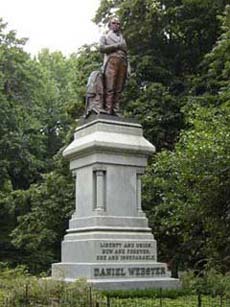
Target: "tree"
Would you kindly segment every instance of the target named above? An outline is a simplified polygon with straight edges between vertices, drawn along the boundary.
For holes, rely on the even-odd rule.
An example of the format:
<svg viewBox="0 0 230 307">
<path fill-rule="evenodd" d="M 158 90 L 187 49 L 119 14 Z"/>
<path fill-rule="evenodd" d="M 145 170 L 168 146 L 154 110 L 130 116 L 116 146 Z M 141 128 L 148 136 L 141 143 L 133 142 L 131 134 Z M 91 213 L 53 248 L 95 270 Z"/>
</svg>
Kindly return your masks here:
<svg viewBox="0 0 230 307">
<path fill-rule="evenodd" d="M 69 142 L 76 124 L 75 119 L 80 116 L 84 107 L 84 95 L 88 74 L 99 62 L 94 60 L 100 55 L 91 47 L 84 46 L 82 54 L 72 54 L 68 59 L 59 52 L 51 53 L 47 50 L 43 50 L 39 53 L 37 58 L 31 59 L 29 55 L 23 51 L 24 40 L 17 39 L 14 32 L 6 33 L 6 25 L 2 23 L 0 34 L 2 43 L 0 47 L 1 64 L 0 71 L 1 100 L 0 121 L 0 153 L 2 169 L 0 183 L 0 189 L 1 199 L 0 203 L 1 231 L 0 251 L 1 259 L 12 264 L 20 263 L 27 264 L 30 270 L 34 272 L 39 272 L 48 268 L 52 262 L 56 262 L 60 254 L 60 242 L 63 236 L 67 220 L 73 208 L 73 182 L 70 178 L 68 168 L 61 158 L 62 148 Z M 64 164 L 67 170 L 63 171 Z"/>
<path fill-rule="evenodd" d="M 225 51 L 230 42 L 229 29 L 226 25 L 229 21 L 229 9 L 228 6 L 222 19 L 224 32 L 211 52 L 206 56 L 202 76 L 197 75 L 198 80 L 202 79 L 204 84 L 209 84 L 213 86 L 206 86 L 206 92 L 197 91 L 197 86 L 191 92 L 197 95 L 187 97 L 189 103 L 184 107 L 187 129 L 181 133 L 180 138 L 173 152 L 165 152 L 159 153 L 153 162 L 145 179 L 145 205 L 149 215 L 154 232 L 159 239 L 160 244 L 161 256 L 168 255 L 175 267 L 192 268 L 202 269 L 208 264 L 224 272 L 229 271 L 229 236 L 230 230 L 229 216 L 230 204 L 229 185 L 230 181 L 229 170 L 230 161 L 229 156 L 230 149 L 228 139 L 230 132 L 229 118 L 230 114 L 229 83 L 226 77 L 229 72 L 228 58 Z M 197 79 L 194 84 L 198 85 Z"/>
<path fill-rule="evenodd" d="M 10 236 L 13 244 L 16 248 L 18 253 L 17 262 L 25 265 L 29 268 L 31 272 L 36 273 L 50 269 L 51 263 L 58 262 L 60 255 L 61 240 L 62 240 L 71 214 L 74 208 L 74 181 L 69 172 L 68 165 L 64 162 L 62 157 L 58 155 L 55 162 L 55 170 L 45 175 L 42 183 L 32 185 L 28 190 L 24 191 L 19 190 L 11 193 L 4 202 L 11 204 L 11 210 L 17 217 L 17 224 Z"/>
<path fill-rule="evenodd" d="M 1 19 L 0 28 L 0 37 L 1 41 L 0 50 L 1 65 L 0 68 L 0 97 L 1 101 L 0 120 L 0 143 L 1 177 L 0 182 L 1 204 L 0 210 L 1 222 L 1 247 L 0 249 L 1 259 L 12 263 L 20 262 L 21 251 L 15 248 L 12 244 L 10 234 L 18 224 L 19 216 L 29 214 L 33 205 L 25 200 L 30 193 L 28 189 L 34 184 L 39 185 L 44 179 L 44 174 L 53 169 L 53 157 L 64 143 L 65 132 L 70 129 L 70 120 L 64 112 L 64 106 L 59 104 L 61 97 L 58 86 L 64 88 L 63 83 L 59 85 L 52 76 L 48 68 L 35 59 L 32 60 L 28 54 L 23 51 L 25 40 L 17 39 L 15 32 L 7 32 L 6 25 Z M 74 82 L 68 78 L 65 88 Z"/>
<path fill-rule="evenodd" d="M 178 137 L 179 132 L 184 126 L 183 114 L 180 110 L 186 102 L 192 76 L 199 71 L 199 66 L 206 53 L 211 50 L 220 30 L 220 23 L 217 17 L 224 9 L 225 1 L 214 1 L 208 0 L 204 1 L 190 0 L 169 1 L 165 0 L 156 1 L 148 0 L 143 1 L 139 0 L 111 1 L 103 0 L 98 10 L 95 19 L 98 24 L 105 24 L 108 20 L 109 16 L 115 12 L 120 18 L 123 27 L 123 31 L 128 43 L 130 63 L 133 71 L 125 90 L 122 106 L 127 116 L 137 117 L 140 122 L 144 126 L 146 134 L 159 150 L 163 148 L 172 149 Z M 162 117 L 166 110 L 166 117 Z"/>
</svg>

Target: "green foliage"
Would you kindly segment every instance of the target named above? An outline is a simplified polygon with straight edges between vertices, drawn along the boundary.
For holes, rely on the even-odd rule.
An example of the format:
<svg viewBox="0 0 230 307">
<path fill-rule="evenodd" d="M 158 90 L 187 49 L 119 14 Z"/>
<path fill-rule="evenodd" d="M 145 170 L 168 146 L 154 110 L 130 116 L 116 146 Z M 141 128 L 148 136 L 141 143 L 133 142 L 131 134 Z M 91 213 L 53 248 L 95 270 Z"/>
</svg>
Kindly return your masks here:
<svg viewBox="0 0 230 307">
<path fill-rule="evenodd" d="M 173 148 L 175 140 L 179 132 L 179 130 L 182 124 L 182 118 L 179 106 L 174 96 L 170 93 L 168 89 L 160 83 L 151 83 L 150 85 L 142 88 L 140 96 L 136 100 L 131 102 L 127 104 L 126 109 L 126 117 L 136 117 L 143 126 L 145 133 L 145 137 L 151 142 L 159 149 L 164 147 L 169 148 Z"/>
<path fill-rule="evenodd" d="M 149 81 L 165 81 L 174 75 L 194 72 L 205 54 L 210 51 L 216 39 L 219 29 L 219 22 L 217 15 L 221 13 L 228 1 L 209 0 L 205 1 L 190 0 L 186 1 L 154 0 L 141 0 L 133 1 L 129 0 L 123 1 L 102 1 L 95 18 L 96 23 L 104 23 L 108 21 L 108 16 L 115 12 L 121 19 L 126 38 L 127 37 L 130 53 L 137 56 L 135 71 L 138 75 L 140 71 L 139 67 L 143 67 L 142 73 L 139 78 L 141 82 L 146 80 L 145 75 L 150 73 L 149 77 Z M 163 79 L 159 80 L 162 76 L 162 68 L 165 73 Z M 145 65 L 147 70 L 143 69 Z"/>
<path fill-rule="evenodd" d="M 162 298 L 156 299 L 135 298 L 125 299 L 117 299 L 115 298 L 111 300 L 111 305 L 114 305 L 118 307 L 133 307 L 137 306 L 150 307 L 156 307 L 160 306 L 169 307 L 177 307 L 181 306 L 196 307 L 200 305 L 198 305 L 199 300 L 199 296 L 197 295 L 189 295 L 191 296 L 186 296 L 175 299 Z M 202 296 L 201 300 L 202 304 L 201 306 L 221 306 L 220 303 L 223 306 L 227 306 L 228 302 L 228 298 L 213 297 L 207 296 Z"/>
<path fill-rule="evenodd" d="M 201 264 L 211 260 L 227 271 L 229 260 L 228 238 L 229 230 L 229 179 L 230 151 L 228 139 L 230 132 L 229 122 L 230 110 L 225 104 L 222 108 L 195 107 L 188 116 L 193 128 L 182 133 L 174 152 L 168 152 L 164 151 L 158 154 L 155 160 L 148 170 L 145 181 L 145 188 L 144 199 L 146 206 L 149 210 L 149 216 L 151 220 L 154 233 L 159 236 L 159 241 L 168 246 L 159 246 L 161 251 L 168 250 L 168 256 L 184 264 L 193 266 L 196 262 Z"/>
<path fill-rule="evenodd" d="M 206 295 L 211 294 L 214 296 L 216 295 L 223 296 L 228 296 L 230 292 L 230 278 L 229 274 L 224 275 L 218 272 L 214 269 L 209 269 L 196 276 L 193 272 L 189 272 L 182 275 L 182 282 L 185 288 L 190 289 L 193 293 L 197 293 Z"/>
<path fill-rule="evenodd" d="M 182 289 L 146 289 L 126 290 L 118 290 L 104 291 L 102 292 L 105 296 L 113 298 L 118 298 L 122 299 L 129 298 L 166 298 L 175 299 L 182 296 L 188 295 L 190 294 L 190 290 L 188 289 L 184 289 L 180 288 Z"/>
<path fill-rule="evenodd" d="M 67 110 L 73 119 L 79 118 L 83 114 L 85 110 L 85 100 L 86 86 L 88 78 L 91 72 L 95 70 L 99 70 L 102 64 L 102 59 L 95 44 L 89 46 L 85 45 L 79 51 L 77 55 L 73 54 L 70 58 L 70 61 L 75 63 L 76 66 L 74 86 L 76 90 L 77 95 L 77 99 L 70 101 L 67 105 Z"/>
<path fill-rule="evenodd" d="M 90 286 L 83 280 L 79 280 L 73 283 L 66 283 L 62 281 L 57 281 L 42 277 L 36 277 L 29 275 L 23 267 L 18 267 L 14 270 L 5 268 L 0 270 L 0 302 L 1 306 L 24 306 L 28 305 L 35 306 L 65 306 L 63 305 L 72 306 L 87 306 L 90 304 L 95 305 L 97 300 L 102 300 L 102 296 L 94 290 L 90 289 Z"/>
<path fill-rule="evenodd" d="M 41 158 L 44 153 L 42 143 L 42 136 L 36 131 L 38 128 L 36 118 L 33 122 L 33 116 L 29 116 L 28 111 L 31 107 L 31 88 L 35 86 L 34 80 L 30 79 L 30 69 L 34 69 L 30 65 L 31 63 L 28 55 L 22 49 L 23 41 L 16 39 L 14 32 L 4 33 L 6 25 L 2 23 L 0 28 L 2 29 L 1 37 L 0 56 L 0 93 L 1 100 L 0 123 L 0 142 L 1 150 L 0 155 L 3 173 L 0 184 L 3 186 L 7 180 L 10 180 L 14 188 L 27 188 L 34 179 L 38 180 L 40 176 L 39 172 L 45 166 Z M 36 76 L 36 71 L 33 72 Z M 40 147 L 37 146 L 39 143 Z"/>
<path fill-rule="evenodd" d="M 52 259 L 57 259 L 61 237 L 62 237 L 67 217 L 73 206 L 73 191 L 68 174 L 62 171 L 62 162 L 55 161 L 54 156 L 64 144 L 73 121 L 68 115 L 66 110 L 69 103 L 76 99 L 75 81 L 76 57 L 72 56 L 71 60 L 65 59 L 60 52 L 51 54 L 46 50 L 42 51 L 36 59 L 30 59 L 29 55 L 22 50 L 25 41 L 17 39 L 14 32 L 7 33 L 5 24 L 1 21 L 0 26 L 1 43 L 0 48 L 0 98 L 1 102 L 0 119 L 0 164 L 1 168 L 0 185 L 0 215 L 1 219 L 0 232 L 0 256 L 2 260 L 7 261 L 13 264 L 31 262 L 31 269 L 39 271 L 46 268 Z M 70 187 L 72 193 L 63 195 L 63 186 Z M 45 237 L 50 248 L 44 244 Z M 58 172 L 52 172 L 54 168 L 59 168 Z M 49 195 L 54 194 L 47 203 Z M 46 223 L 48 215 L 50 224 Z M 54 214 L 52 221 L 50 221 L 52 214 Z M 32 219 L 36 225 L 32 226 Z"/>
<path fill-rule="evenodd" d="M 50 268 L 50 263 L 58 261 L 58 257 L 60 253 L 60 243 L 64 235 L 64 231 L 67 227 L 67 223 L 74 206 L 74 188 L 73 181 L 70 175 L 67 175 L 68 169 L 67 163 L 63 163 L 62 158 L 60 162 L 58 159 L 55 165 L 58 170 L 45 175 L 41 183 L 32 185 L 29 190 L 16 190 L 4 197 L 0 202 L 10 209 L 8 209 L 10 213 L 18 221 L 14 225 L 13 231 L 9 234 L 12 244 L 17 250 L 17 257 L 11 258 L 11 262 L 14 258 L 14 262 L 26 264 L 32 272 L 37 272 Z"/>
<path fill-rule="evenodd" d="M 204 79 L 211 83 L 219 91 L 214 91 L 212 86 L 206 86 L 205 91 L 198 94 L 196 85 L 191 92 L 195 95 L 187 95 L 187 102 L 182 109 L 187 127 L 181 134 L 173 152 L 165 151 L 158 154 L 153 161 L 144 180 L 144 204 L 149 213 L 152 228 L 160 244 L 159 249 L 164 260 L 168 262 L 173 271 L 187 267 L 202 269 L 207 262 L 219 270 L 225 272 L 229 270 L 229 235 L 230 231 L 229 224 L 229 182 L 229 167 L 230 163 L 229 156 L 230 149 L 228 139 L 230 133 L 229 118 L 230 114 L 229 89 L 226 85 L 229 81 L 224 79 L 223 70 L 228 60 L 224 57 L 225 49 L 221 47 L 229 43 L 226 35 L 222 34 L 216 48 L 206 56 L 204 64 Z M 224 25 L 229 18 L 227 6 L 223 21 Z M 222 69 L 217 70 L 215 64 L 218 60 L 222 62 Z M 199 75 L 196 81 L 190 85 L 198 84 L 201 79 Z M 217 54 L 217 49 L 222 51 Z M 228 33 L 229 29 L 224 28 Z"/>
<path fill-rule="evenodd" d="M 174 289 L 170 290 L 162 289 L 151 289 L 119 291 L 97 291 L 89 286 L 85 280 L 79 280 L 73 283 L 68 283 L 61 281 L 56 281 L 46 277 L 36 277 L 29 275 L 25 267 L 17 267 L 14 269 L 10 269 L 5 265 L 0 262 L 0 302 L 1 306 L 23 306 L 27 305 L 40 306 L 62 306 L 66 305 L 71 306 L 94 306 L 102 304 L 109 301 L 111 305 L 120 306 L 157 306 L 161 303 L 164 306 L 197 306 L 198 294 L 202 294 L 202 303 L 219 304 L 220 298 L 228 297 L 229 291 L 229 276 L 224 276 L 211 270 L 206 276 L 200 277 L 195 276 L 191 272 L 187 274 L 183 278 L 184 285 L 186 285 L 186 289 Z"/>
</svg>

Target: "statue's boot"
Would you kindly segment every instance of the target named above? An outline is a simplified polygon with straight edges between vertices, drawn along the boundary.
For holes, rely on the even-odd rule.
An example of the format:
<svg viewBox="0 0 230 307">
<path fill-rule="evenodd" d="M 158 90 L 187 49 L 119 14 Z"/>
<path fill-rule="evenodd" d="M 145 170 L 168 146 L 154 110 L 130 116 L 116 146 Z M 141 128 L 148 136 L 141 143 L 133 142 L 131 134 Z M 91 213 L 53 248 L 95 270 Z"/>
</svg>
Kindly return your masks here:
<svg viewBox="0 0 230 307">
<path fill-rule="evenodd" d="M 120 111 L 119 113 L 120 109 L 120 93 L 116 93 L 114 96 L 113 103 L 113 113 L 118 116 L 120 116 Z"/>
<path fill-rule="evenodd" d="M 106 94 L 105 101 L 105 109 L 108 114 L 112 115 L 114 112 L 113 113 L 113 108 L 114 94 L 112 93 L 108 93 L 110 94 Z"/>
</svg>

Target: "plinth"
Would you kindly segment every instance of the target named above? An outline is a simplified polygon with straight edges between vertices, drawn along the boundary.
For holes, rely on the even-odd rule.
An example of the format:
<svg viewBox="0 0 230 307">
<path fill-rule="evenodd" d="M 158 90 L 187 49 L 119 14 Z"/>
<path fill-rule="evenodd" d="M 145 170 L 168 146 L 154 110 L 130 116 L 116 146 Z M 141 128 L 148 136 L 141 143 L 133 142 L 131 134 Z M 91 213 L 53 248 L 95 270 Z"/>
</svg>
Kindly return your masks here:
<svg viewBox="0 0 230 307">
<path fill-rule="evenodd" d="M 76 209 L 69 223 L 69 227 L 62 243 L 61 262 L 52 265 L 52 274 L 53 278 L 71 281 L 81 278 L 86 278 L 88 282 L 97 288 L 102 289 L 162 288 L 174 288 L 179 286 L 178 280 L 171 278 L 164 263 L 157 262 L 157 249 L 156 242 L 148 225 L 148 221 L 141 207 L 141 177 L 147 164 L 147 157 L 155 152 L 155 147 L 143 137 L 143 131 L 141 125 L 135 122 L 111 116 L 99 116 L 91 117 L 76 129 L 73 142 L 65 149 L 63 155 L 70 160 L 70 168 L 74 175 L 76 182 Z"/>
</svg>

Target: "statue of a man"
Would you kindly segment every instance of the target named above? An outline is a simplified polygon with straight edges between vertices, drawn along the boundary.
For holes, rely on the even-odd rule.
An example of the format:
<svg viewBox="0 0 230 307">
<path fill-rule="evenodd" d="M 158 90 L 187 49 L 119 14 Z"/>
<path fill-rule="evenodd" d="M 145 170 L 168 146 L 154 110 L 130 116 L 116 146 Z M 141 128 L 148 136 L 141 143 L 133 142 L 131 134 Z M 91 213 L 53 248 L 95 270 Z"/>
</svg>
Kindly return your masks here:
<svg viewBox="0 0 230 307">
<path fill-rule="evenodd" d="M 109 25 L 109 29 L 108 33 L 102 36 L 100 40 L 100 50 L 104 55 L 103 71 L 104 75 L 104 108 L 107 114 L 116 114 L 119 112 L 119 99 L 124 86 L 127 75 L 127 65 L 128 67 L 127 58 L 127 46 L 126 42 L 121 33 L 120 23 L 117 17 L 110 18 Z"/>
</svg>

